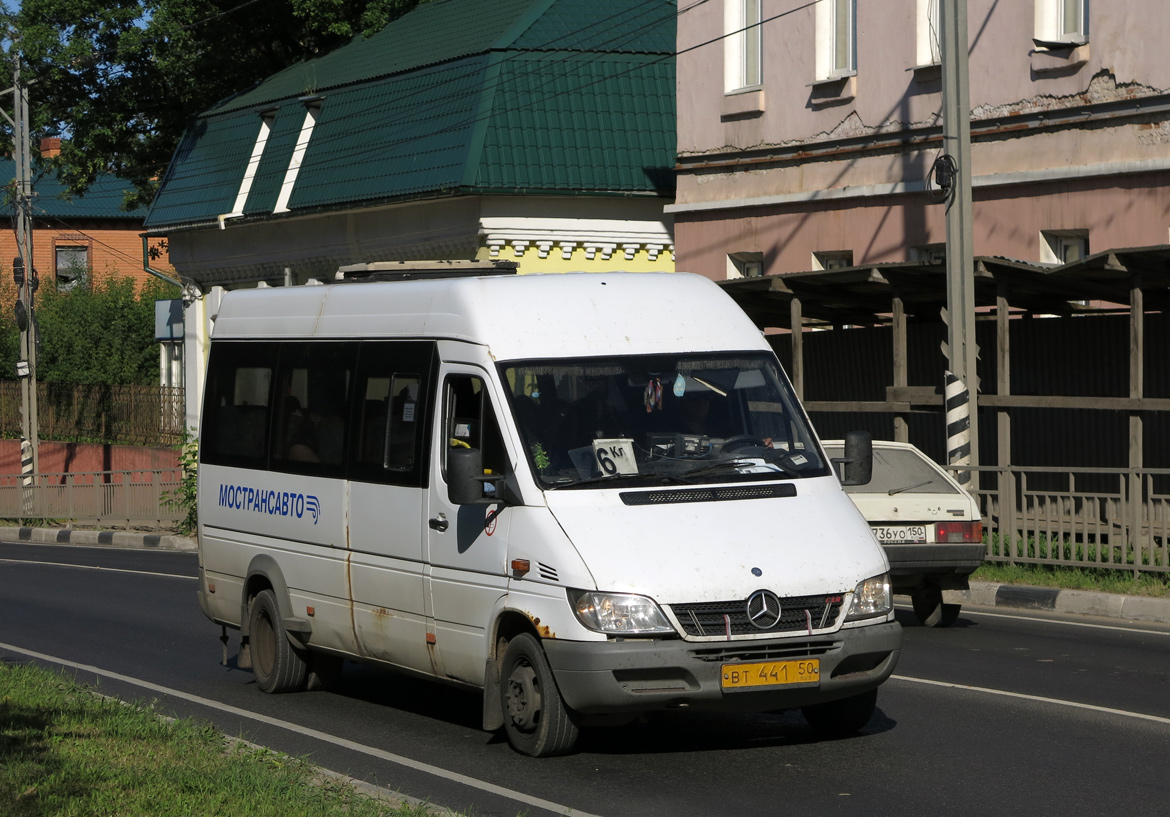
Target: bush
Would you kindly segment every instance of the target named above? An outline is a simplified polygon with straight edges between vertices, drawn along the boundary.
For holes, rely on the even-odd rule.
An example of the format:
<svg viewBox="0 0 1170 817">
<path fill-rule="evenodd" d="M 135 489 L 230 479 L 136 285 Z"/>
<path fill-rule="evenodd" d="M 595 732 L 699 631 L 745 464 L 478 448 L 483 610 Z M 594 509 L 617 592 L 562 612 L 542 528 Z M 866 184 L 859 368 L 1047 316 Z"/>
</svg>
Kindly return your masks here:
<svg viewBox="0 0 1170 817">
<path fill-rule="evenodd" d="M 74 385 L 154 385 L 158 383 L 158 345 L 154 338 L 154 300 L 179 297 L 178 288 L 153 278 L 137 292 L 133 278 L 109 273 L 96 281 L 80 280 L 69 292 L 58 292 L 51 281 L 40 289 L 33 300 L 42 342 L 38 355 L 37 376 L 41 382 Z M 20 340 L 11 306 L 15 298 L 15 288 L 8 277 L 2 299 L 8 307 L 0 315 L 0 380 L 16 380 L 15 366 L 19 356 Z"/>
</svg>

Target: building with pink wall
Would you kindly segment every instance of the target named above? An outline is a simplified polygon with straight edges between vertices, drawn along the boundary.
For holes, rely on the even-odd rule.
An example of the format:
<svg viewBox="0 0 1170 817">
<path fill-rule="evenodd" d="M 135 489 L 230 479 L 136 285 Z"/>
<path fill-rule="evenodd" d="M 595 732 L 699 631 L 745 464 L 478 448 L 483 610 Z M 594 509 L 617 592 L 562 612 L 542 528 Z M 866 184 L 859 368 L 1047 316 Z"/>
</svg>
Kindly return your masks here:
<svg viewBox="0 0 1170 817">
<path fill-rule="evenodd" d="M 678 21 L 678 178 L 674 217 L 677 267 L 721 279 L 850 265 L 938 259 L 945 243 L 945 213 L 929 196 L 930 167 L 941 150 L 941 78 L 937 47 L 937 0 L 827 0 L 807 5 L 780 0 L 716 0 L 681 6 Z M 1161 246 L 1170 241 L 1170 63 L 1162 53 L 1170 39 L 1170 20 L 1162 0 L 968 0 L 975 254 L 1054 264 L 1114 248 Z"/>
</svg>

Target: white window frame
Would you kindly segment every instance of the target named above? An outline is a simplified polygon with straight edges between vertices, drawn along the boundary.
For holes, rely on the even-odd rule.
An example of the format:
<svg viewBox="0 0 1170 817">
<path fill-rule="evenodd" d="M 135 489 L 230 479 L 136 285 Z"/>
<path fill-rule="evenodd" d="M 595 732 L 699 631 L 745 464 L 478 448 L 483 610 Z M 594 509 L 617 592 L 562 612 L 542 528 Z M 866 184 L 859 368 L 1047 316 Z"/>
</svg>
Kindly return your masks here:
<svg viewBox="0 0 1170 817">
<path fill-rule="evenodd" d="M 763 254 L 759 252 L 740 252 L 728 254 L 727 259 L 727 265 L 726 269 L 727 279 L 758 278 L 764 276 L 763 265 Z"/>
<path fill-rule="evenodd" d="M 917 0 L 917 66 L 941 65 L 941 22 L 939 0 Z"/>
<path fill-rule="evenodd" d="M 1063 265 L 1081 260 L 1090 254 L 1089 235 L 1089 230 L 1052 230 L 1041 232 L 1040 252 L 1042 264 Z M 1077 245 L 1081 246 L 1081 257 L 1073 261 L 1064 260 L 1067 249 Z"/>
<path fill-rule="evenodd" d="M 816 5 L 816 75 L 818 80 L 831 80 L 856 75 L 856 54 L 857 48 L 856 25 L 856 0 L 823 0 Z"/>
<path fill-rule="evenodd" d="M 761 26 L 763 0 L 724 0 L 724 22 L 725 94 L 761 87 L 762 83 L 762 49 Z"/>
<path fill-rule="evenodd" d="M 1090 0 L 1035 0 L 1035 39 L 1038 44 L 1075 45 L 1087 43 L 1089 39 L 1089 22 Z"/>
<path fill-rule="evenodd" d="M 828 270 L 846 268 L 854 266 L 854 255 L 852 250 L 834 250 L 812 252 L 812 270 Z"/>
</svg>

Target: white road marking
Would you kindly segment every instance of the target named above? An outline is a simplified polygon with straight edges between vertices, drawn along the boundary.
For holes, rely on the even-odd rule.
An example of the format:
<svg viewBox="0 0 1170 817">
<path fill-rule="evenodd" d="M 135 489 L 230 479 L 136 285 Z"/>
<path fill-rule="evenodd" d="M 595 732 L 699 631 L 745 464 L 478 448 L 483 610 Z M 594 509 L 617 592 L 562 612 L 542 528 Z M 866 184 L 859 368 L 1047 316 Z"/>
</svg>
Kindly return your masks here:
<svg viewBox="0 0 1170 817">
<path fill-rule="evenodd" d="M 1065 700 L 989 688 L 891 674 L 891 679 L 913 683 L 981 693 L 1061 706 L 1150 721 L 1170 725 L 1170 718 Z"/>
<path fill-rule="evenodd" d="M 481 780 L 313 729 L 239 708 L 125 675 L 6 644 L 0 643 L 1 649 L 130 684 L 162 694 L 175 697 L 230 714 L 285 729 L 317 740 L 436 776 L 450 781 L 569 817 L 598 817 L 592 814 L 509 789 Z"/>
<path fill-rule="evenodd" d="M 98 566 L 56 562 L 39 561 L 20 559 L 0 559 L 0 563 L 7 564 L 22 564 L 57 567 L 62 567 L 109 572 L 128 573 L 137 575 L 156 576 L 170 578 L 174 578 L 197 581 L 197 577 L 186 576 L 175 574 Z"/>
</svg>

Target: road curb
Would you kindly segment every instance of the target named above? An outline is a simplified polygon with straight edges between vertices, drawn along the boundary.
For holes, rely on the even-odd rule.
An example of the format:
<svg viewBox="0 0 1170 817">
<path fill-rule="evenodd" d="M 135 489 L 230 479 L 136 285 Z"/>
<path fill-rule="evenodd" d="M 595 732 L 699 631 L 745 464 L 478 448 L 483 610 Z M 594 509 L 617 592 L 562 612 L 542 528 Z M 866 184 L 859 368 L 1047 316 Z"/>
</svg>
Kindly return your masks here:
<svg viewBox="0 0 1170 817">
<path fill-rule="evenodd" d="M 174 551 L 196 551 L 196 544 L 193 539 L 172 534 L 118 531 L 40 528 L 0 526 L 0 540 L 41 544 L 60 544 L 122 548 L 139 548 Z"/>
<path fill-rule="evenodd" d="M 969 591 L 944 591 L 944 598 L 947 602 L 993 607 L 1001 607 L 1019 610 L 1036 610 L 1138 621 L 1170 623 L 1170 598 L 1134 596 L 1056 588 L 990 583 L 972 582 Z"/>
</svg>

